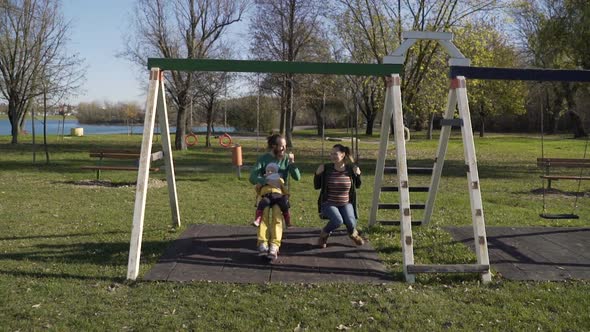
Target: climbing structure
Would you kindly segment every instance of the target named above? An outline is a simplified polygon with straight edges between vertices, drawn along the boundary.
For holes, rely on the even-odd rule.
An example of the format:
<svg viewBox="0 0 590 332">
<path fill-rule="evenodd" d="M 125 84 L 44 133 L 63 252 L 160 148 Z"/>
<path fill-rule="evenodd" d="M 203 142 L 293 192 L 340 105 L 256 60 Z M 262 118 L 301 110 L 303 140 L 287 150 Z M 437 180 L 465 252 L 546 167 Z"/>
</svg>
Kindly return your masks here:
<svg viewBox="0 0 590 332">
<path fill-rule="evenodd" d="M 408 168 L 404 130 L 401 96 L 401 80 L 398 74 L 387 77 L 387 88 L 381 128 L 379 153 L 375 173 L 375 179 L 369 223 L 370 226 L 379 223 L 387 225 L 396 224 L 401 225 L 401 238 L 404 276 L 408 282 L 414 282 L 416 273 L 480 273 L 483 281 L 488 283 L 491 279 L 483 210 L 476 157 L 465 80 L 462 76 L 453 77 L 451 81 L 447 107 L 444 116 L 438 149 L 432 169 L 427 171 L 432 173 L 429 187 L 412 187 L 408 175 L 412 168 Z M 427 225 L 431 218 L 450 136 L 451 126 L 461 126 L 469 193 L 471 205 L 471 212 L 476 248 L 477 264 L 414 264 L 412 224 Z M 404 41 L 392 55 L 385 57 L 384 63 L 400 64 L 404 63 L 406 51 L 418 40 L 437 40 L 450 55 L 449 66 L 469 66 L 470 63 L 452 43 L 453 34 L 441 32 L 407 32 L 402 35 Z M 396 155 L 395 166 L 386 166 L 391 120 L 393 121 L 394 139 Z M 377 220 L 378 209 L 399 209 L 400 221 Z M 426 204 L 411 204 L 410 199 L 410 192 L 429 192 Z M 399 192 L 399 203 L 381 203 L 381 193 L 386 191 L 391 192 Z M 383 180 L 384 172 L 397 174 L 397 186 L 385 186 Z M 412 221 L 412 209 L 425 209 L 423 221 Z M 418 168 L 418 172 L 424 172 L 424 168 Z M 458 117 L 454 117 L 458 110 Z"/>
</svg>

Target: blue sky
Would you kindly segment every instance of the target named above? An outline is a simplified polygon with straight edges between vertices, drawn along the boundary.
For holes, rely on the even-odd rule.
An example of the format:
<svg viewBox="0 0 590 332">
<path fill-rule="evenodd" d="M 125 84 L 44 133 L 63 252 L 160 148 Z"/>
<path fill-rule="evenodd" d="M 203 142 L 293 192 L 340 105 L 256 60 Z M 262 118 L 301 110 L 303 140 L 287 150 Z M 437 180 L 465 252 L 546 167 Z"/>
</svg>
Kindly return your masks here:
<svg viewBox="0 0 590 332">
<path fill-rule="evenodd" d="M 142 76 L 136 65 L 130 63 L 124 59 L 115 56 L 124 49 L 124 31 L 129 28 L 129 21 L 132 16 L 131 12 L 134 7 L 135 0 L 62 0 L 64 17 L 71 22 L 69 50 L 78 53 L 85 61 L 87 68 L 86 81 L 83 92 L 78 96 L 70 98 L 69 103 L 74 104 L 81 102 L 104 101 L 115 102 L 137 102 L 140 106 L 144 106 L 146 97 L 145 84 L 137 79 Z M 244 31 L 248 25 L 240 22 L 239 26 L 233 27 L 233 31 L 241 31 L 232 35 L 237 45 L 243 44 Z M 247 55 L 236 52 L 238 57 L 243 58 Z M 147 68 L 144 75 L 147 83 L 148 75 Z"/>
<path fill-rule="evenodd" d="M 105 0 L 97 1 L 63 0 L 63 9 L 65 18 L 71 22 L 69 50 L 78 53 L 85 61 L 87 68 L 86 82 L 84 86 L 84 91 L 78 96 L 70 99 L 70 103 L 98 101 L 123 102 L 136 101 L 142 106 L 145 102 L 145 92 L 137 78 L 138 73 L 136 67 L 125 60 L 116 57 L 117 53 L 123 50 L 123 32 L 128 26 L 128 21 L 134 1 L 130 0 Z"/>
</svg>

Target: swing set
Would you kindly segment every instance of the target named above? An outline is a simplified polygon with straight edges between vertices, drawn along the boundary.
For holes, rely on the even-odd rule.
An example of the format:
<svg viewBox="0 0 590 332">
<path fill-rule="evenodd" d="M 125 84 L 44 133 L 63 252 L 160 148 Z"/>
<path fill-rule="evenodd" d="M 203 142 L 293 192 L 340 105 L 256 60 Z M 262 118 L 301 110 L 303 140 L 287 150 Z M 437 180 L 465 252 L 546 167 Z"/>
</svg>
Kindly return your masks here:
<svg viewBox="0 0 590 332">
<path fill-rule="evenodd" d="M 382 208 L 397 209 L 401 215 L 400 231 L 403 259 L 403 272 L 407 282 L 414 282 L 416 273 L 479 273 L 483 282 L 489 282 L 491 278 L 481 192 L 466 86 L 466 77 L 477 79 L 572 81 L 590 82 L 590 71 L 544 70 L 472 67 L 469 62 L 452 43 L 452 34 L 443 32 L 407 32 L 402 35 L 404 41 L 393 54 L 384 58 L 383 64 L 321 63 L 206 59 L 201 60 L 185 59 L 148 59 L 150 78 L 136 191 L 128 265 L 127 278 L 134 280 L 138 277 L 149 173 L 151 147 L 156 114 L 159 118 L 173 224 L 177 228 L 180 224 L 180 220 L 168 123 L 163 74 L 163 70 L 274 73 L 319 74 L 373 76 L 386 76 L 386 92 L 381 129 L 379 149 L 375 172 L 375 180 L 369 226 L 375 225 L 377 210 Z M 451 79 L 447 105 L 439 145 L 432 172 L 431 186 L 425 189 L 429 195 L 427 204 L 410 204 L 410 191 L 423 188 L 411 187 L 409 183 L 404 132 L 401 92 L 401 79 L 400 75 L 406 52 L 415 42 L 422 39 L 436 40 L 450 56 L 449 62 Z M 461 126 L 470 201 L 477 264 L 414 264 L 411 209 L 425 208 L 425 216 L 421 224 L 426 225 L 431 216 L 438 188 L 452 126 Z M 393 122 L 396 156 L 396 171 L 398 178 L 398 187 L 382 187 L 386 155 L 390 131 L 389 122 Z M 400 204 L 379 204 L 379 196 L 382 191 L 398 191 L 400 198 Z M 458 109 L 460 118 L 453 117 Z"/>
<path fill-rule="evenodd" d="M 170 134 L 168 122 L 166 100 L 164 96 L 164 70 L 185 71 L 207 71 L 230 72 L 313 74 L 351 75 L 362 76 L 388 76 L 401 71 L 402 66 L 397 64 L 370 64 L 336 63 L 284 62 L 272 61 L 232 60 L 204 59 L 199 60 L 189 59 L 173 59 L 149 58 L 147 67 L 150 71 L 148 92 L 143 135 L 136 190 L 128 265 L 127 278 L 133 280 L 137 278 L 139 271 L 141 247 L 149 176 L 149 168 L 150 162 L 148 153 L 152 147 L 153 132 L 157 113 L 162 140 L 170 204 L 172 213 L 173 227 L 179 227 L 181 223 L 178 202 L 171 145 L 169 138 Z"/>
<path fill-rule="evenodd" d="M 579 198 L 585 196 L 581 189 L 581 184 L 583 180 L 590 180 L 590 176 L 584 176 L 584 168 L 590 168 L 590 159 L 587 159 L 588 143 L 590 137 L 586 136 L 583 156 L 581 159 L 565 158 L 546 158 L 544 144 L 544 109 L 542 106 L 541 111 L 541 158 L 537 158 L 537 166 L 543 169 L 543 175 L 539 176 L 542 180 L 542 212 L 539 216 L 545 219 L 580 219 L 576 213 L 578 206 Z M 577 180 L 577 189 L 575 193 L 575 197 L 571 213 L 566 213 L 552 214 L 547 212 L 547 191 L 552 189 L 551 185 L 553 180 Z M 551 173 L 551 170 L 556 168 L 579 168 L 579 172 L 577 175 L 567 174 L 569 175 L 559 174 L 559 175 Z M 547 180 L 547 186 L 544 184 Z"/>
</svg>

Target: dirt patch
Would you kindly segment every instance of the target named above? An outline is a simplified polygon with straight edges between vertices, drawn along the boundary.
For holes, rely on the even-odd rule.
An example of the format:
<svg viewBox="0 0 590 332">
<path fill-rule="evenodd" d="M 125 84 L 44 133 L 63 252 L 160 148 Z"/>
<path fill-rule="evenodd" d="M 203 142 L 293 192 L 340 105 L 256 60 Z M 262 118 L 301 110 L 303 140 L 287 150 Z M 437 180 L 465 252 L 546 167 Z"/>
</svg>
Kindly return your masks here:
<svg viewBox="0 0 590 332">
<path fill-rule="evenodd" d="M 130 187 L 135 187 L 136 182 L 113 182 L 109 180 L 81 180 L 77 181 L 67 182 L 74 185 L 81 186 L 90 188 L 103 187 L 111 188 Z M 166 181 L 161 180 L 157 179 L 150 179 L 148 183 L 148 188 L 161 188 L 166 186 Z"/>
</svg>

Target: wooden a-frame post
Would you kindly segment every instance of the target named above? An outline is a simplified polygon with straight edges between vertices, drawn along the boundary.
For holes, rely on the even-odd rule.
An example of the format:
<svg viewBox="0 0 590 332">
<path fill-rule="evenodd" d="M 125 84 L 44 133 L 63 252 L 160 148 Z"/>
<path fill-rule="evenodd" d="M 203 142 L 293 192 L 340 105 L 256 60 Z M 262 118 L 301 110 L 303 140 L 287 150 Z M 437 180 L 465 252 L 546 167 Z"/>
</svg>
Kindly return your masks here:
<svg viewBox="0 0 590 332">
<path fill-rule="evenodd" d="M 156 114 L 158 115 L 166 173 L 173 226 L 180 227 L 180 216 L 179 212 L 172 154 L 170 140 L 170 135 L 165 97 L 165 92 L 163 82 L 163 72 L 156 68 L 150 70 L 149 88 L 147 100 L 142 142 L 136 188 L 136 192 L 128 264 L 127 279 L 134 280 L 138 277 L 139 270 L 143 228 L 148 187 L 151 149 L 152 145 Z"/>
</svg>

